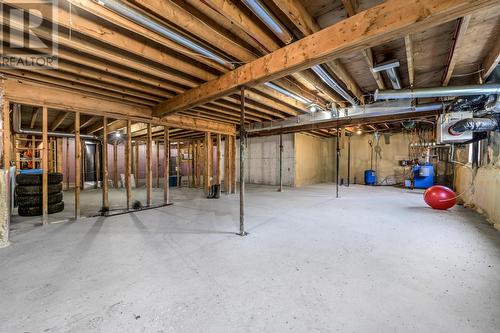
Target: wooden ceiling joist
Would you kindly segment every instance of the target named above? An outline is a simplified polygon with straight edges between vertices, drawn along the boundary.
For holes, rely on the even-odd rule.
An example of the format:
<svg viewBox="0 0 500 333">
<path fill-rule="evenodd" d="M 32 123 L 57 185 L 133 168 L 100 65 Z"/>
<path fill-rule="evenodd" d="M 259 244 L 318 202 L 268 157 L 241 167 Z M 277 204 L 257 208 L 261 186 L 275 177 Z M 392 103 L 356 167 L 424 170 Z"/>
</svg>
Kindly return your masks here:
<svg viewBox="0 0 500 333">
<path fill-rule="evenodd" d="M 377 84 L 378 88 L 382 90 L 385 89 L 385 84 L 381 75 L 380 72 L 377 72 L 373 71 L 374 66 L 375 68 L 375 63 L 374 59 L 373 52 L 370 47 L 367 49 L 362 51 L 363 56 L 368 66 L 373 77 Z"/>
<path fill-rule="evenodd" d="M 496 38 L 496 40 L 493 46 L 486 57 L 483 62 L 482 68 L 484 69 L 482 76 L 483 80 L 485 80 L 493 71 L 500 61 L 500 38 Z"/>
<path fill-rule="evenodd" d="M 155 14 L 185 30 L 209 44 L 223 50 L 241 62 L 249 62 L 258 57 L 231 39 L 222 34 L 200 19 L 193 15 L 183 8 L 171 1 L 155 0 L 134 0 L 135 3 Z"/>
<path fill-rule="evenodd" d="M 319 26 L 314 19 L 307 11 L 299 0 L 272 0 L 294 24 L 297 29 L 305 36 L 312 34 L 321 30 Z M 341 63 L 337 60 L 332 60 L 326 64 L 328 67 L 338 79 L 345 84 L 347 88 L 356 98 L 362 102 L 364 102 L 364 98 L 363 93 L 359 87 Z"/>
<path fill-rule="evenodd" d="M 68 115 L 68 113 L 66 112 L 60 111 L 62 112 L 59 112 L 55 119 L 52 122 L 50 129 L 50 131 L 56 131 L 59 126 L 61 125 Z"/>
<path fill-rule="evenodd" d="M 187 48 L 174 42 L 171 40 L 121 16 L 102 6 L 95 2 L 86 0 L 71 0 L 72 4 L 109 22 L 154 41 L 172 50 L 215 69 L 222 72 L 226 70 L 225 67 L 213 60 L 194 52 Z M 187 61 L 184 62 L 177 58 L 174 62 L 179 64 L 179 66 L 196 67 L 196 64 L 191 64 Z M 87 25 L 83 25 L 78 28 L 86 32 L 91 29 Z M 140 11 L 129 3 L 127 5 L 133 10 Z M 75 27 L 76 23 L 72 22 L 72 27 Z M 118 47 L 122 46 L 127 44 L 119 44 Z M 117 34 L 115 30 L 113 35 Z M 170 68 L 176 68 L 175 66 Z"/>
<path fill-rule="evenodd" d="M 405 36 L 405 46 L 407 61 L 408 76 L 410 85 L 410 88 L 413 88 L 415 80 L 414 58 L 413 51 L 413 43 L 412 38 L 410 34 L 409 34 Z"/>
<path fill-rule="evenodd" d="M 169 100 L 163 102 L 154 108 L 154 116 L 161 116 L 177 112 L 205 103 L 233 92 L 241 86 L 249 87 L 293 73 L 333 59 L 377 45 L 398 38 L 402 38 L 408 34 L 417 32 L 469 14 L 472 11 L 492 7 L 498 3 L 494 0 L 478 0 L 474 1 L 458 0 L 450 0 L 437 2 L 430 0 L 410 0 L 406 1 L 390 0 L 382 4 L 364 11 L 362 15 L 355 15 L 351 17 L 271 53 L 221 76 L 217 79 L 203 84 Z"/>
<path fill-rule="evenodd" d="M 141 42 L 135 39 L 82 16 L 74 14 L 70 15 L 67 11 L 60 9 L 57 16 L 53 22 L 72 31 L 80 33 L 86 37 L 86 39 L 80 38 L 77 34 L 68 35 L 62 32 L 59 33 L 58 40 L 59 45 L 74 49 L 92 56 L 102 58 L 114 63 L 125 64 L 142 72 L 158 75 L 155 70 L 160 72 L 164 79 L 186 86 L 196 86 L 199 82 L 186 76 L 180 75 L 177 71 L 182 71 L 182 72 L 205 81 L 215 77 L 214 75 L 193 64 L 186 63 L 171 55 L 147 44 Z M 125 52 L 118 53 L 92 43 L 88 38 L 92 38 L 98 41 L 120 49 L 124 48 L 123 51 L 134 54 L 164 66 L 170 65 L 177 70 L 172 72 L 162 68 L 152 68 L 143 63 L 136 63 L 134 68 L 130 63 L 132 59 L 126 56 Z M 51 40 L 52 32 L 43 26 L 32 28 L 39 38 Z M 10 20 L 10 27 L 23 31 L 24 23 L 17 20 Z M 40 6 L 41 13 L 51 10 L 48 4 Z M 22 2 L 15 7 L 23 8 Z M 46 17 L 52 17 L 45 13 Z M 86 1 L 86 3 L 91 3 L 91 1 Z"/>
<path fill-rule="evenodd" d="M 269 52 L 273 51 L 280 48 L 280 45 L 271 37 L 265 31 L 258 23 L 244 12 L 239 9 L 232 1 L 228 0 L 204 0 L 210 7 L 214 9 L 233 23 L 259 43 Z"/>
<path fill-rule="evenodd" d="M 382 77 L 379 72 L 373 72 L 373 68 L 375 64 L 373 52 L 370 47 L 367 49 L 362 51 L 363 56 L 368 66 L 373 77 L 376 82 L 379 89 L 385 89 L 385 85 Z M 357 10 L 356 5 L 353 0 L 341 0 L 348 17 L 356 15 Z"/>
<path fill-rule="evenodd" d="M 471 15 L 467 15 L 457 20 L 457 28 L 454 36 L 452 41 L 452 45 L 450 49 L 450 53 L 448 63 L 445 71 L 443 75 L 442 84 L 443 86 L 447 86 L 449 83 L 453 73 L 458 57 L 461 48 L 468 28 L 471 17 Z"/>
</svg>

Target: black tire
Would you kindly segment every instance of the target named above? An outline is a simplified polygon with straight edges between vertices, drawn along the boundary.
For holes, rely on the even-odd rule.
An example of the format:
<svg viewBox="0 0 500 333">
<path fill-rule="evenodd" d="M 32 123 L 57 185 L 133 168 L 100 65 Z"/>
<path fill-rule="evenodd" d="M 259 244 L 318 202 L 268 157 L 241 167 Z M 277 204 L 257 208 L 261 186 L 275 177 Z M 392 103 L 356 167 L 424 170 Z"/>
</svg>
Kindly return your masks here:
<svg viewBox="0 0 500 333">
<path fill-rule="evenodd" d="M 32 186 L 24 185 L 20 185 L 16 186 L 15 191 L 16 195 L 21 196 L 31 196 L 35 195 L 38 196 L 42 195 L 42 186 L 40 185 L 30 185 Z M 60 183 L 58 184 L 52 184 L 48 185 L 48 193 L 50 194 L 54 194 L 62 191 L 62 184 Z"/>
<path fill-rule="evenodd" d="M 42 181 L 43 175 L 41 174 L 18 174 L 16 177 L 16 183 L 19 185 L 42 185 Z M 60 173 L 49 173 L 48 176 L 48 184 L 58 184 L 62 182 L 63 180 L 63 175 Z"/>
<path fill-rule="evenodd" d="M 40 207 L 29 207 L 21 206 L 19 207 L 18 208 L 18 215 L 23 216 L 37 216 L 42 215 L 42 208 Z M 64 202 L 61 201 L 61 202 L 51 205 L 48 206 L 48 213 L 51 214 L 63 211 L 64 209 Z"/>
<path fill-rule="evenodd" d="M 32 196 L 17 196 L 17 202 L 19 206 L 33 207 L 37 207 L 42 205 L 42 196 L 38 195 L 34 195 Z M 59 193 L 49 194 L 48 199 L 48 203 L 49 205 L 58 203 L 62 201 L 63 199 L 63 193 L 61 192 L 57 192 Z"/>
</svg>

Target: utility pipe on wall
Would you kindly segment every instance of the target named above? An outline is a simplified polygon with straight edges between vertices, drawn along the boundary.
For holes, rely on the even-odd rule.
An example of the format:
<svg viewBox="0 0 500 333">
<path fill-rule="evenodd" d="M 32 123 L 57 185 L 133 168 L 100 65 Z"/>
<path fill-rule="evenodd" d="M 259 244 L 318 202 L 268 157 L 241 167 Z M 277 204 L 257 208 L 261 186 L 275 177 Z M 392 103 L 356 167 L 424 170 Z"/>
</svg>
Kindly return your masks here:
<svg viewBox="0 0 500 333">
<path fill-rule="evenodd" d="M 29 135 L 38 136 L 42 136 L 42 131 L 29 129 L 23 129 L 21 126 L 21 111 L 19 105 L 15 105 L 13 109 L 13 116 L 12 120 L 13 126 L 13 131 L 17 134 Z M 72 133 L 59 132 L 49 131 L 47 133 L 48 137 L 59 137 L 74 138 L 76 134 Z M 83 140 L 95 141 L 100 139 L 97 136 L 93 135 L 84 134 L 80 134 L 80 138 Z"/>
</svg>

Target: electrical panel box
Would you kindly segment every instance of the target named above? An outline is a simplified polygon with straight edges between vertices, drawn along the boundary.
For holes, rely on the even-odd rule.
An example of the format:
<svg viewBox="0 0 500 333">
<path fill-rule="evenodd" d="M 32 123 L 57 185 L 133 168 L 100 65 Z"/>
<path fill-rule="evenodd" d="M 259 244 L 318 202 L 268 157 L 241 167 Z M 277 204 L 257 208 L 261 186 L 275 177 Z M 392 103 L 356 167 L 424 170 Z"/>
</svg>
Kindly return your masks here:
<svg viewBox="0 0 500 333">
<path fill-rule="evenodd" d="M 460 112 L 453 112 L 440 115 L 437 124 L 437 144 L 448 143 L 460 143 L 465 142 L 472 139 L 473 135 L 472 131 L 468 131 L 455 135 L 450 133 L 450 127 L 460 120 L 473 117 L 472 111 L 464 111 Z"/>
</svg>

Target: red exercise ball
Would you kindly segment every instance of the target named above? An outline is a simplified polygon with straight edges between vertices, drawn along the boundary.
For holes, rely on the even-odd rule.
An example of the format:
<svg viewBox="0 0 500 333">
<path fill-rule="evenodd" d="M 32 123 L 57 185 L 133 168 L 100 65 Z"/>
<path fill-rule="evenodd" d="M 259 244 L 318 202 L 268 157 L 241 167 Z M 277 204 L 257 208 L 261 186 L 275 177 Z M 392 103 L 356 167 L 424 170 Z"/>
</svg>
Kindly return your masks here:
<svg viewBox="0 0 500 333">
<path fill-rule="evenodd" d="M 434 185 L 426 190 L 424 193 L 424 200 L 428 205 L 434 209 L 442 210 L 446 210 L 452 207 L 456 204 L 456 195 L 454 191 L 447 187 L 439 185 Z"/>
</svg>

